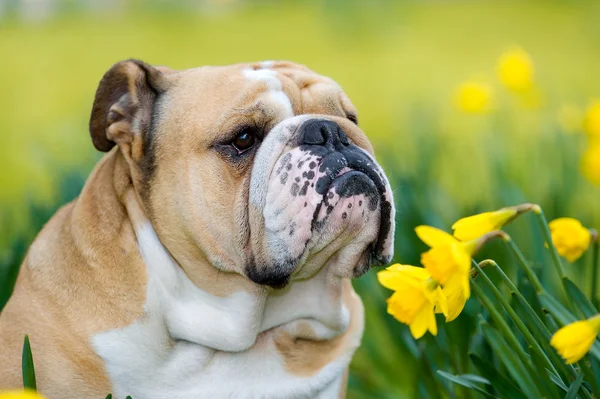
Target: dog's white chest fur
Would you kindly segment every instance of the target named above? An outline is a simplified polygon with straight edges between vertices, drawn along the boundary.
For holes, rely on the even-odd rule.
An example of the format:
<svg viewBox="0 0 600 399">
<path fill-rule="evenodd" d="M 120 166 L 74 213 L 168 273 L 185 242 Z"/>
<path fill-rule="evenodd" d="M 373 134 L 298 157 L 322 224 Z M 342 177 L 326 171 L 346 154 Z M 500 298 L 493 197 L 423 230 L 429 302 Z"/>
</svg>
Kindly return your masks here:
<svg viewBox="0 0 600 399">
<path fill-rule="evenodd" d="M 269 299 L 240 291 L 227 297 L 216 297 L 201 290 L 190 281 L 162 245 L 150 223 L 146 222 L 136 229 L 138 244 L 148 271 L 147 295 L 144 316 L 125 328 L 100 333 L 92 338 L 93 347 L 104 362 L 113 387 L 113 395 L 120 398 L 130 394 L 134 399 L 249 398 L 338 398 L 343 372 L 350 360 L 352 353 L 342 355 L 310 377 L 295 376 L 287 372 L 281 355 L 277 350 L 268 329 L 287 323 L 293 329 L 293 320 L 310 316 L 313 329 L 324 338 L 348 327 L 348 312 L 341 303 L 328 306 L 318 303 L 319 292 L 325 288 L 323 277 L 294 284 L 281 298 Z M 311 314 L 301 309 L 316 309 L 317 314 Z M 337 312 L 338 316 L 331 326 L 331 315 Z M 320 318 L 330 321 L 328 325 L 318 322 Z"/>
</svg>

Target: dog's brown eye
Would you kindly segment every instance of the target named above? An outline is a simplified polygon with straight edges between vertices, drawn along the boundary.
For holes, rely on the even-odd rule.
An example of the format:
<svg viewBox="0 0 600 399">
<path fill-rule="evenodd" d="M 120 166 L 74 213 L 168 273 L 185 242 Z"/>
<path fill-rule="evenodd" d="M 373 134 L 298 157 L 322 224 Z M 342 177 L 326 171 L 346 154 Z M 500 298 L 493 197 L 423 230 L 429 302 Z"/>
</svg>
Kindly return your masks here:
<svg viewBox="0 0 600 399">
<path fill-rule="evenodd" d="M 236 136 L 232 143 L 232 144 L 239 152 L 243 152 L 251 148 L 255 145 L 256 141 L 256 137 L 251 131 L 245 130 Z"/>
</svg>

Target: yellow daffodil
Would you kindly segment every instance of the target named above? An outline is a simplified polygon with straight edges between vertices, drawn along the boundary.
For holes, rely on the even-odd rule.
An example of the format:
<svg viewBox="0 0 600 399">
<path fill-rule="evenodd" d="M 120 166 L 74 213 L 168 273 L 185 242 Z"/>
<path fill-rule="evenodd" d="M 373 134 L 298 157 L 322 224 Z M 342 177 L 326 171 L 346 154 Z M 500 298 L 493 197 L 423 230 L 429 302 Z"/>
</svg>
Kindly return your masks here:
<svg viewBox="0 0 600 399">
<path fill-rule="evenodd" d="M 462 111 L 468 113 L 485 113 L 491 109 L 492 97 L 492 89 L 490 85 L 484 82 L 471 80 L 473 81 L 467 81 L 461 84 L 458 88 L 455 97 L 456 106 Z"/>
<path fill-rule="evenodd" d="M 0 392 L 0 399 L 45 399 L 45 397 L 32 390 L 14 390 L 12 391 Z"/>
<path fill-rule="evenodd" d="M 589 247 L 591 240 L 591 234 L 589 230 L 584 227 L 578 220 L 571 218 L 559 218 L 550 222 L 549 226 L 551 233 L 553 243 L 558 253 L 570 262 L 576 261 Z"/>
<path fill-rule="evenodd" d="M 451 235 L 439 229 L 429 226 L 418 226 L 415 230 L 420 239 L 432 248 L 421 255 L 421 262 L 434 279 L 440 283 L 443 287 L 450 286 L 454 288 L 460 286 L 466 299 L 470 297 L 469 274 L 471 267 L 471 257 L 479 245 L 477 240 L 466 242 L 461 242 Z"/>
<path fill-rule="evenodd" d="M 441 312 L 446 316 L 448 312 L 445 298 L 439 285 L 424 268 L 407 265 L 395 264 L 378 273 L 378 279 L 381 285 L 395 291 L 388 300 L 388 312 L 399 321 L 409 326 L 411 333 L 415 339 L 420 338 L 428 331 L 437 336 L 437 326 L 435 316 L 435 311 Z"/>
<path fill-rule="evenodd" d="M 580 165 L 582 173 L 587 180 L 593 184 L 600 185 L 600 135 L 598 138 L 598 142 L 590 147 L 584 152 L 582 156 Z"/>
<path fill-rule="evenodd" d="M 498 62 L 497 69 L 498 76 L 501 82 L 509 89 L 516 92 L 521 92 L 525 91 L 533 86 L 534 70 L 533 63 L 528 53 L 521 48 L 515 47 L 502 54 Z"/>
<path fill-rule="evenodd" d="M 567 364 L 572 364 L 580 360 L 589 350 L 593 344 L 600 330 L 600 315 L 596 315 L 586 320 L 574 322 L 563 327 L 556 332 L 551 338 L 550 343 L 565 360 Z"/>
<path fill-rule="evenodd" d="M 597 144 L 600 143 L 600 99 L 596 99 L 591 102 L 586 111 L 584 122 L 584 129 L 586 133 L 592 142 Z"/>
<path fill-rule="evenodd" d="M 490 232 L 501 228 L 515 217 L 518 213 L 518 209 L 515 207 L 507 207 L 491 212 L 486 212 L 460 219 L 452 225 L 455 237 L 462 241 L 466 241 L 473 240 Z"/>
<path fill-rule="evenodd" d="M 557 118 L 560 125 L 563 130 L 568 133 L 577 133 L 582 131 L 583 123 L 584 119 L 582 110 L 578 107 L 574 105 L 570 104 L 566 104 L 561 107 L 558 112 Z"/>
</svg>

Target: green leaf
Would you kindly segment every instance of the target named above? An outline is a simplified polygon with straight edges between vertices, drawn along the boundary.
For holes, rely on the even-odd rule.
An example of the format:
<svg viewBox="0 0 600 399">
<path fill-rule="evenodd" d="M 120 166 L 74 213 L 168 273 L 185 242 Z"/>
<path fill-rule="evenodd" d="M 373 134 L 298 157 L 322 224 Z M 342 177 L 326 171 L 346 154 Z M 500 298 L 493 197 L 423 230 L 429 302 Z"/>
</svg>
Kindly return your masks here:
<svg viewBox="0 0 600 399">
<path fill-rule="evenodd" d="M 514 351 L 506 342 L 499 332 L 495 330 L 485 323 L 482 326 L 482 332 L 494 350 L 494 352 L 506 367 L 508 371 L 528 398 L 538 398 L 543 397 L 533 382 L 531 373 L 527 369 L 526 365 L 516 356 Z"/>
<path fill-rule="evenodd" d="M 489 380 L 481 376 L 472 374 L 461 374 L 463 375 L 459 375 L 464 379 L 472 382 L 486 384 L 486 385 L 490 385 L 491 384 Z"/>
<path fill-rule="evenodd" d="M 559 379 L 556 375 L 552 374 L 550 374 L 550 380 L 556 385 L 564 391 L 568 391 L 568 387 L 565 385 L 563 381 Z"/>
<path fill-rule="evenodd" d="M 22 354 L 22 374 L 23 384 L 24 388 L 28 388 L 33 390 L 37 390 L 35 372 L 32 353 L 31 349 L 28 335 L 25 335 Z"/>
<path fill-rule="evenodd" d="M 598 314 L 598 311 L 593 305 L 587 296 L 569 279 L 565 276 L 563 283 L 566 289 L 568 294 L 573 300 L 573 301 L 581 311 L 584 317 L 588 318 L 594 315 Z"/>
<path fill-rule="evenodd" d="M 554 349 L 550 346 L 549 342 L 551 337 L 551 333 L 546 326 L 523 297 L 513 293 L 513 297 L 516 310 L 520 311 L 522 319 L 531 331 L 535 338 L 540 344 L 543 350 L 547 355 L 554 366 L 559 373 L 563 384 L 571 379 L 576 377 L 577 374 L 573 366 L 567 366 L 563 360 L 558 355 Z"/>
<path fill-rule="evenodd" d="M 540 301 L 543 307 L 547 309 L 550 314 L 558 320 L 561 325 L 565 325 L 577 321 L 577 318 L 564 306 L 557 300 L 546 292 L 542 292 L 539 296 Z"/>
<path fill-rule="evenodd" d="M 548 369 L 553 373 L 558 374 L 558 372 L 554 366 L 532 334 L 530 330 L 515 311 L 508 301 L 502 294 L 488 276 L 478 264 L 475 262 L 475 268 L 479 271 L 479 275 L 482 281 L 486 284 L 498 303 L 503 307 L 525 339 L 530 348 L 530 353 L 535 352 L 543 363 L 541 370 Z M 510 284 L 509 288 L 513 289 L 514 285 Z M 517 347 L 521 348 L 520 344 L 517 343 Z M 500 266 L 495 268 L 500 271 Z M 508 338 L 506 333 L 504 338 Z M 484 305 L 486 304 L 482 301 Z"/>
<path fill-rule="evenodd" d="M 529 346 L 529 352 L 531 356 L 531 359 L 535 368 L 536 372 L 540 374 L 547 373 L 548 377 L 552 382 L 552 377 L 558 378 L 558 375 L 554 373 L 547 369 L 545 359 L 541 356 L 535 351 L 533 351 L 531 346 Z M 549 383 L 547 379 L 543 379 L 543 385 L 542 387 L 547 395 L 546 397 L 551 397 L 557 399 L 561 398 L 558 393 L 554 385 Z M 564 386 L 562 382 L 560 383 Z"/>
<path fill-rule="evenodd" d="M 593 371 L 588 365 L 588 359 L 584 358 L 578 362 L 579 367 L 580 365 L 580 370 L 584 376 L 585 380 L 583 384 L 586 388 L 590 388 L 590 392 L 600 392 L 600 388 L 596 380 L 598 376 L 594 375 Z"/>
<path fill-rule="evenodd" d="M 515 386 L 513 382 L 489 362 L 484 360 L 475 354 L 470 354 L 469 356 L 475 366 L 480 372 L 483 375 L 488 379 L 493 387 L 502 398 L 521 399 L 527 399 L 527 397 Z"/>
<path fill-rule="evenodd" d="M 112 399 L 112 394 L 108 394 L 105 399 Z"/>
<path fill-rule="evenodd" d="M 580 373 L 575 381 L 571 384 L 567 393 L 565 397 L 565 399 L 573 399 L 577 396 L 576 395 L 580 388 L 583 381 L 583 377 L 584 377 L 583 373 Z"/>
<path fill-rule="evenodd" d="M 483 389 L 474 384 L 473 382 L 479 382 L 486 381 L 482 383 L 489 385 L 489 381 L 483 378 L 479 377 L 480 381 L 473 381 L 473 377 L 478 377 L 471 375 L 453 375 L 438 369 L 437 373 L 448 380 L 452 382 L 477 391 L 490 398 L 495 398 L 500 399 L 495 396 L 489 393 Z"/>
</svg>

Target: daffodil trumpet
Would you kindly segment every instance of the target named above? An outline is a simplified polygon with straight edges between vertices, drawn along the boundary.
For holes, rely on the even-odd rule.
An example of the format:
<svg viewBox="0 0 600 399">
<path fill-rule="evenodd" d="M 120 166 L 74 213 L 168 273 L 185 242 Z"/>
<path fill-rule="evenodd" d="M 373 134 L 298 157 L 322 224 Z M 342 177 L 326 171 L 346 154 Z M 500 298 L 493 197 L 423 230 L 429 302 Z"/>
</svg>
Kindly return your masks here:
<svg viewBox="0 0 600 399">
<path fill-rule="evenodd" d="M 495 211 L 481 213 L 460 219 L 453 224 L 454 236 L 461 241 L 467 241 L 475 239 L 495 230 L 499 230 L 511 222 L 520 215 L 530 211 L 535 211 L 539 209 L 539 205 L 526 203 L 518 205 L 502 208 Z"/>
</svg>

